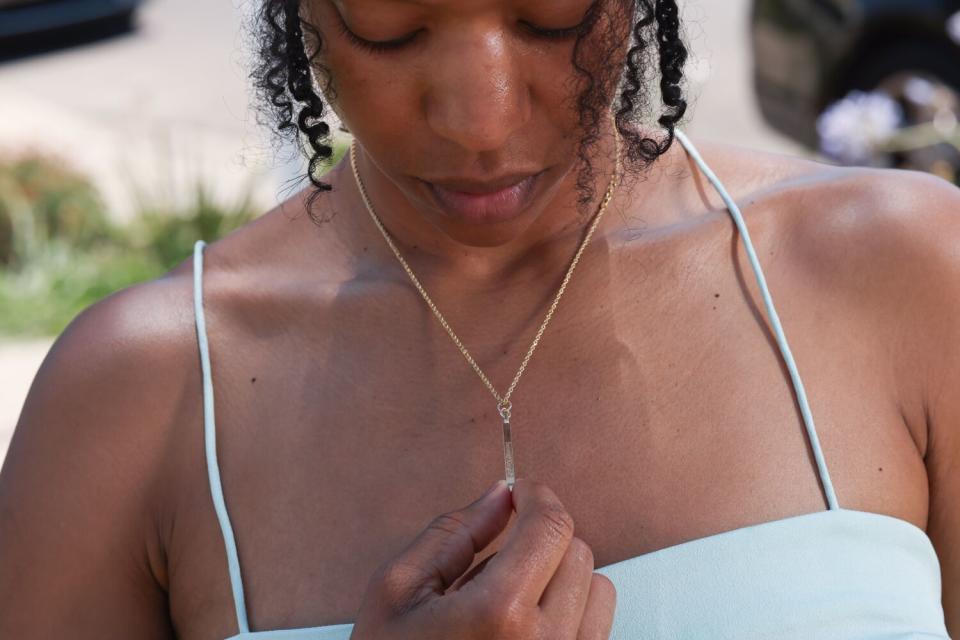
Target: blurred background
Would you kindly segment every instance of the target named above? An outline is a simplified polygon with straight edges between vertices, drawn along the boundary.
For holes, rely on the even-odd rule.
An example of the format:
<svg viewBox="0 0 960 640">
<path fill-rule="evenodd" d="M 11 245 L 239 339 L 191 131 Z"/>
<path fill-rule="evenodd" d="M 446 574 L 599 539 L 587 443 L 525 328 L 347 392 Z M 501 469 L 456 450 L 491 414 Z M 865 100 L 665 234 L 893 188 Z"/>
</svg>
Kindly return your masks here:
<svg viewBox="0 0 960 640">
<path fill-rule="evenodd" d="M 276 145 L 269 131 L 258 125 L 247 77 L 251 53 L 244 25 L 257 0 L 0 0 L 0 462 L 33 378 L 53 339 L 80 310 L 121 287 L 158 276 L 187 257 L 196 238 L 211 240 L 252 219 L 304 185 L 305 164 L 294 149 Z M 956 182 L 960 165 L 960 0 L 680 0 L 691 56 L 687 71 L 692 106 L 685 129 L 695 137 L 835 162 L 927 170 Z"/>
</svg>

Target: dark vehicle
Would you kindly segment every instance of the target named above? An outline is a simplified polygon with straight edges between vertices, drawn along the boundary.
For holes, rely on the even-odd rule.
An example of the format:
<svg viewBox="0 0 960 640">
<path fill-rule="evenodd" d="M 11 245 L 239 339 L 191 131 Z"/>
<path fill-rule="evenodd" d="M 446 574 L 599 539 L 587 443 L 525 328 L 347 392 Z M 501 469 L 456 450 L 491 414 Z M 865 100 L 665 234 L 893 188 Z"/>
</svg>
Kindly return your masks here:
<svg viewBox="0 0 960 640">
<path fill-rule="evenodd" d="M 896 113 L 898 140 L 877 145 L 873 164 L 928 169 L 956 180 L 960 168 L 957 117 L 960 112 L 960 0 L 754 0 L 751 29 L 754 64 L 754 79 L 762 115 L 772 126 L 811 148 L 824 150 L 823 115 L 832 107 L 847 100 L 865 106 L 864 94 L 890 102 L 888 106 L 875 102 L 865 108 L 874 111 L 859 119 L 853 106 L 838 129 L 861 127 L 876 111 Z"/>
<path fill-rule="evenodd" d="M 54 48 L 131 30 L 135 9 L 141 4 L 143 0 L 0 0 L 0 58 Z"/>
</svg>

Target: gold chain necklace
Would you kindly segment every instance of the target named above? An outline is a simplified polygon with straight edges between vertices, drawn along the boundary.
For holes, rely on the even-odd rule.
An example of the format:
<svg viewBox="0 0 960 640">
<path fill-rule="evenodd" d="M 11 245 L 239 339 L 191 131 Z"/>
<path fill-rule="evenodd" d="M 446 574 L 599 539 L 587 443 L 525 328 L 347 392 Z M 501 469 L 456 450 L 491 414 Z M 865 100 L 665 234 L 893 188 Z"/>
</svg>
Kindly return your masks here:
<svg viewBox="0 0 960 640">
<path fill-rule="evenodd" d="M 503 433 L 505 476 L 508 487 L 512 490 L 516 477 L 510 423 L 512 405 L 510 398 L 515 389 L 559 303 L 583 252 L 606 209 L 618 184 L 621 168 L 619 133 L 614 125 L 616 149 L 616 166 L 600 206 L 578 248 L 559 288 L 519 368 L 505 394 L 501 396 L 462 343 L 425 290 L 402 255 L 374 209 L 359 173 L 356 162 L 356 139 L 351 143 L 350 154 L 351 167 L 360 193 L 366 207 L 374 222 L 392 251 L 436 318 L 459 349 L 461 353 L 497 401 L 497 409 L 503 424 Z"/>
</svg>

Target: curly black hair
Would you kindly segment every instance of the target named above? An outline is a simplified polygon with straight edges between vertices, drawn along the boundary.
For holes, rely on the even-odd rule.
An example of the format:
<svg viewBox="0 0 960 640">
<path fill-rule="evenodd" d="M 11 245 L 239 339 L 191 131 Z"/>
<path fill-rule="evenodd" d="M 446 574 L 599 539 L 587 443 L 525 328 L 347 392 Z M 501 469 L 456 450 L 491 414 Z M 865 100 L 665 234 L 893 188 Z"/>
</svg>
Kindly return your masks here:
<svg viewBox="0 0 960 640">
<path fill-rule="evenodd" d="M 636 176 L 668 150 L 674 139 L 674 130 L 685 114 L 687 105 L 682 88 L 687 50 L 682 38 L 677 0 L 617 0 L 633 19 L 630 41 L 621 73 L 614 76 L 607 61 L 615 58 L 621 43 L 611 27 L 601 36 L 599 57 L 592 42 L 593 52 L 586 55 L 584 44 L 602 17 L 606 16 L 608 25 L 617 24 L 617 14 L 604 11 L 610 8 L 604 0 L 593 0 L 576 35 L 571 63 L 582 84 L 575 101 L 583 134 L 578 145 L 579 169 L 577 179 L 578 202 L 582 207 L 595 199 L 592 147 L 600 137 L 601 119 L 611 101 L 614 88 L 620 87 L 614 114 L 616 126 L 623 140 L 627 170 Z M 263 0 L 252 25 L 256 56 L 251 76 L 257 92 L 260 111 L 280 136 L 288 138 L 309 157 L 307 176 L 315 188 L 308 201 L 308 213 L 317 222 L 312 205 L 318 195 L 333 188 L 320 179 L 318 169 L 332 157 L 331 129 L 324 117 L 328 108 L 321 94 L 332 96 L 335 90 L 328 70 L 314 60 L 321 46 L 320 33 L 300 17 L 301 0 Z M 634 125 L 641 121 L 649 104 L 648 87 L 658 74 L 663 112 L 657 120 L 665 132 L 658 138 L 649 136 Z M 656 38 L 656 51 L 651 51 L 650 42 Z M 316 75 L 320 90 L 318 94 L 312 73 Z M 655 52 L 658 63 L 656 69 L 652 63 Z"/>
</svg>

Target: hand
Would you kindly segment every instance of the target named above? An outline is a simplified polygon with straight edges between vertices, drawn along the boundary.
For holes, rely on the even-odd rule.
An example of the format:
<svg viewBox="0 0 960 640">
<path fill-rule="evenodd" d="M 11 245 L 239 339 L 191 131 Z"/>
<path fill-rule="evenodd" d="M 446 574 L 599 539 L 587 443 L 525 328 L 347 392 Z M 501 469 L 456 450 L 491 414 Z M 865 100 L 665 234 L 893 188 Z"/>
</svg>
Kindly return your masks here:
<svg viewBox="0 0 960 640">
<path fill-rule="evenodd" d="M 606 640 L 611 630 L 616 598 L 615 588 L 607 577 L 593 573 L 594 559 L 588 544 L 573 536 L 574 522 L 553 492 L 544 485 L 523 479 L 517 481 L 511 494 L 502 480 L 471 505 L 435 518 L 398 556 L 384 563 L 372 577 L 360 607 L 351 640 Z M 487 547 L 506 526 L 515 507 L 518 521 L 507 534 L 499 551 L 464 576 L 477 554 Z"/>
</svg>

